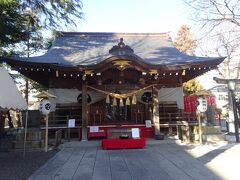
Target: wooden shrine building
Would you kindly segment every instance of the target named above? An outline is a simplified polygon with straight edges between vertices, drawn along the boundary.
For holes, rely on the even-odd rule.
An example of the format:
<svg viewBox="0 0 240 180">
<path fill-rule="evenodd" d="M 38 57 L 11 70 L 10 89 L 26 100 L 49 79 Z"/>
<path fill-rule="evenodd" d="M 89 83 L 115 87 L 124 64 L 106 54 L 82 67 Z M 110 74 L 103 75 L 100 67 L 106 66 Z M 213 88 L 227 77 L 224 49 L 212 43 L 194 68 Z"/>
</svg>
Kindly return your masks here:
<svg viewBox="0 0 240 180">
<path fill-rule="evenodd" d="M 167 33 L 125 33 L 59 32 L 52 46 L 47 53 L 41 56 L 25 58 L 24 57 L 8 58 L 3 58 L 12 68 L 31 79 L 47 87 L 50 93 L 58 97 L 53 101 L 54 107 L 49 121 L 56 121 L 55 126 L 68 119 L 76 119 L 77 125 L 82 131 L 82 139 L 86 139 L 89 126 L 97 126 L 101 129 L 120 127 L 141 127 L 144 134 L 145 120 L 150 120 L 156 135 L 161 129 L 165 127 L 160 125 L 177 119 L 183 108 L 183 94 L 182 85 L 183 83 L 215 68 L 223 61 L 224 57 L 216 57 L 214 58 L 189 56 L 178 51 L 172 44 L 171 39 Z"/>
</svg>

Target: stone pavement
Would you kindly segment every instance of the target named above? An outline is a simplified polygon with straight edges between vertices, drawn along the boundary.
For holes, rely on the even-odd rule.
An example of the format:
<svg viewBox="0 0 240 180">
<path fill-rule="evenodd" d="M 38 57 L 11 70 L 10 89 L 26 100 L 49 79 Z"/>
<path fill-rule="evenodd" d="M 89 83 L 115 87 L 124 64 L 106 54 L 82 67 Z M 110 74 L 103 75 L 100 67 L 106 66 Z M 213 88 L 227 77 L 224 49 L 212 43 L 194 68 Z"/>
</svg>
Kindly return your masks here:
<svg viewBox="0 0 240 180">
<path fill-rule="evenodd" d="M 168 139 L 168 140 L 159 141 L 155 140 L 147 140 L 147 147 L 143 149 L 106 150 L 102 150 L 100 146 L 100 141 L 78 142 L 80 141 L 64 143 L 61 148 L 60 152 L 58 153 L 43 166 L 32 175 L 29 180 L 43 180 L 53 179 L 66 180 L 70 179 L 87 180 L 142 180 L 163 180 L 174 179 L 179 180 L 198 179 L 202 179 L 206 180 L 211 179 L 228 179 L 232 180 L 236 179 L 240 179 L 237 166 L 234 163 L 240 164 L 240 145 L 233 144 L 207 145 L 184 145 L 176 141 Z"/>
</svg>

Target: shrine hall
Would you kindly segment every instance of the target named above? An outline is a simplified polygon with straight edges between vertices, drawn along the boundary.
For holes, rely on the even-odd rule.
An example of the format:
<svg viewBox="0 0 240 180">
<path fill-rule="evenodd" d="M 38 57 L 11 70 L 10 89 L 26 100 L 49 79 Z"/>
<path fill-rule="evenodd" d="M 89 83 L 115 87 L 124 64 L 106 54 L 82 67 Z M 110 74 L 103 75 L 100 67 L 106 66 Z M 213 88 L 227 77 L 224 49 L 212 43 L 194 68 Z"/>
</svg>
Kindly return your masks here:
<svg viewBox="0 0 240 180">
<path fill-rule="evenodd" d="M 81 139 L 86 140 L 95 136 L 103 136 L 103 138 L 115 138 L 119 136 L 119 128 L 125 135 L 133 128 L 137 128 L 140 137 L 144 138 L 153 137 L 161 132 L 166 133 L 173 133 L 176 129 L 170 125 L 175 125 L 177 121 L 192 121 L 194 117 L 189 114 L 184 114 L 183 91 L 182 84 L 215 68 L 224 60 L 224 57 L 199 57 L 186 55 L 175 48 L 168 33 L 113 33 L 91 32 L 58 32 L 51 47 L 44 55 L 33 57 L 22 57 L 2 58 L 5 62 L 25 76 L 39 83 L 47 88 L 49 93 L 58 98 L 51 99 L 52 105 L 49 117 L 49 128 L 65 128 L 69 119 L 75 119 L 75 128 L 78 129 Z"/>
</svg>

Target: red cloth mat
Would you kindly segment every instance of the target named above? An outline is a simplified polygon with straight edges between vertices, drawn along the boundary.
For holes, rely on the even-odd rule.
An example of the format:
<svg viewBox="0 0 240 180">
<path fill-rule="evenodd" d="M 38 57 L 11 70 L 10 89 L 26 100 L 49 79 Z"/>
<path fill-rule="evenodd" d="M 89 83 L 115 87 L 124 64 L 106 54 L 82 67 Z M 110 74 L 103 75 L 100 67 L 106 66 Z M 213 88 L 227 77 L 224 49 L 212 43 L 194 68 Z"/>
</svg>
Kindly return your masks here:
<svg viewBox="0 0 240 180">
<path fill-rule="evenodd" d="M 140 148 L 144 148 L 146 146 L 146 142 L 145 138 L 139 138 L 137 139 L 103 139 L 102 142 L 102 148 L 105 149 L 127 149 Z"/>
</svg>

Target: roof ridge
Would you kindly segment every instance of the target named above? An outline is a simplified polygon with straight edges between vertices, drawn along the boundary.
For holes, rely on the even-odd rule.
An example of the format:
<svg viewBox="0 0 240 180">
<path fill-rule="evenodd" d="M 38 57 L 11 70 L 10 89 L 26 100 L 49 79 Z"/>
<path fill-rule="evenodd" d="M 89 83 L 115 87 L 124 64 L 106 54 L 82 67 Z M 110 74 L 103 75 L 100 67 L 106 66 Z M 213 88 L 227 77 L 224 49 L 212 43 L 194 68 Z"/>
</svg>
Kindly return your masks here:
<svg viewBox="0 0 240 180">
<path fill-rule="evenodd" d="M 85 35 L 102 36 L 110 36 L 114 35 L 119 36 L 117 35 L 122 36 L 164 36 L 168 37 L 170 36 L 169 34 L 170 32 L 154 33 L 149 33 L 151 32 L 147 33 L 147 32 L 142 33 L 126 32 L 70 32 L 62 31 L 58 31 L 59 36 L 70 36 L 81 35 Z"/>
</svg>

